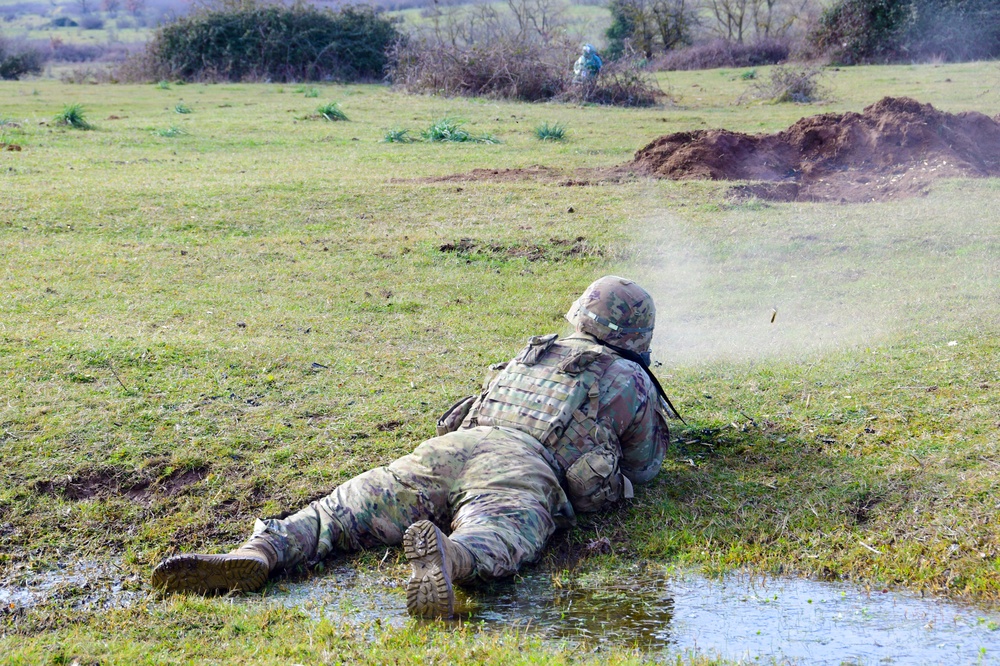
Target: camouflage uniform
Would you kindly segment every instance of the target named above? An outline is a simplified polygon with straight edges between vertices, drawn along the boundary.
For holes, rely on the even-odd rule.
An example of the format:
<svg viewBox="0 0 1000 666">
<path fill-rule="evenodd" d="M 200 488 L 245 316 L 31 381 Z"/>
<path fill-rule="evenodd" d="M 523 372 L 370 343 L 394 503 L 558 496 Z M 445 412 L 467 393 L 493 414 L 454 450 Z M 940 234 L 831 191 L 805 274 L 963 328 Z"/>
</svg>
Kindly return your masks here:
<svg viewBox="0 0 1000 666">
<path fill-rule="evenodd" d="M 534 561 L 556 528 L 574 524 L 576 514 L 563 486 L 569 468 L 588 452 L 571 426 L 545 448 L 537 439 L 515 427 L 480 425 L 467 417 L 458 430 L 427 440 L 406 456 L 347 481 L 327 496 L 284 520 L 273 519 L 257 525 L 257 533 L 264 533 L 281 546 L 279 566 L 318 561 L 332 553 L 400 543 L 405 529 L 422 518 L 451 527 L 451 539 L 467 548 L 474 558 L 474 575 L 486 579 L 514 574 L 522 563 Z M 591 442 L 610 450 L 624 477 L 637 484 L 653 479 L 663 460 L 668 434 L 664 418 L 667 412 L 639 364 L 607 354 L 596 384 L 595 399 L 580 406 L 580 417 L 591 417 L 599 434 Z M 587 348 L 600 344 L 592 336 L 580 332 L 558 344 Z M 475 414 L 482 395 L 470 409 Z"/>
<path fill-rule="evenodd" d="M 573 524 L 577 512 L 597 511 L 632 493 L 631 482 L 645 483 L 659 471 L 667 441 L 665 396 L 647 367 L 656 309 L 649 294 L 632 281 L 607 275 L 591 284 L 566 315 L 577 333 L 560 341 L 555 335 L 535 337 L 509 362 L 496 367 L 479 394 L 456 403 L 438 423 L 438 434 L 395 462 L 363 473 L 289 518 L 258 521 L 250 541 L 228 554 L 181 554 L 166 559 L 153 569 L 153 587 L 175 591 L 254 590 L 263 585 L 271 571 L 321 559 L 333 553 L 401 543 L 413 570 L 407 585 L 407 608 L 412 615 L 450 617 L 454 607 L 453 581 L 509 576 L 537 557 L 556 528 Z M 437 527 L 451 523 L 450 538 Z"/>
</svg>

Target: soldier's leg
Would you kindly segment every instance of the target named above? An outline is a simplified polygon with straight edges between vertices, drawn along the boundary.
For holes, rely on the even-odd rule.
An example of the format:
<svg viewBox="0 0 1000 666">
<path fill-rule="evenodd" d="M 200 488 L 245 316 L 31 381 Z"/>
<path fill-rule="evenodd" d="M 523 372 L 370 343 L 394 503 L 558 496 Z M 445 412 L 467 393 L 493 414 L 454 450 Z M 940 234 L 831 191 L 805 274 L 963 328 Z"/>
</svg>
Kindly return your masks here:
<svg viewBox="0 0 1000 666">
<path fill-rule="evenodd" d="M 227 555 L 184 554 L 167 559 L 153 570 L 154 587 L 180 591 L 205 591 L 221 589 L 256 589 L 262 585 L 271 571 L 289 568 L 303 562 L 315 562 L 336 551 L 348 552 L 368 547 L 401 544 L 404 529 L 422 518 L 447 523 L 450 492 L 470 450 L 478 438 L 458 432 L 426 441 L 411 453 L 386 466 L 368 471 L 344 483 L 328 495 L 287 518 L 258 521 L 252 538 L 245 546 Z"/>
<path fill-rule="evenodd" d="M 540 445 L 525 435 L 497 429 L 476 429 L 487 432 L 472 451 L 457 481 L 451 504 L 458 508 L 452 521 L 452 534 L 446 537 L 433 523 L 422 521 L 410 526 L 404 538 L 404 550 L 414 569 L 407 586 L 407 606 L 411 614 L 434 617 L 451 615 L 454 603 L 452 584 L 478 577 L 486 579 L 507 576 L 516 572 L 522 563 L 536 560 L 557 526 L 569 525 L 573 519 L 572 509 Z"/>
<path fill-rule="evenodd" d="M 460 493 L 452 523 L 451 539 L 467 548 L 473 554 L 474 570 L 468 575 L 486 579 L 506 577 L 515 574 L 522 564 L 536 561 L 557 527 L 571 524 L 574 519 L 572 508 L 540 445 L 523 435 L 514 436 L 508 431 L 498 431 L 504 435 L 484 439 L 471 456 L 459 481 Z"/>
</svg>

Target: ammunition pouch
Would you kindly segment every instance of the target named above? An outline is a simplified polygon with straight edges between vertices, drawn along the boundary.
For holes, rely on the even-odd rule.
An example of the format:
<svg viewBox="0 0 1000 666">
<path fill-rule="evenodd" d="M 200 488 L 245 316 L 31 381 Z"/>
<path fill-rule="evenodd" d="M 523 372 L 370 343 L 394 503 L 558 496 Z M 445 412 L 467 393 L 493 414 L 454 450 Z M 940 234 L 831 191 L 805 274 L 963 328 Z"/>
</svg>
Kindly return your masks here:
<svg viewBox="0 0 1000 666">
<path fill-rule="evenodd" d="M 585 513 L 600 511 L 621 499 L 633 497 L 632 483 L 619 471 L 619 456 L 613 451 L 607 448 L 601 448 L 585 453 L 572 464 L 566 472 L 566 482 L 567 494 L 576 512 Z"/>
<path fill-rule="evenodd" d="M 458 430 L 464 420 L 468 414 L 477 396 L 467 396 L 462 398 L 451 406 L 438 420 L 436 426 L 436 433 L 438 437 L 454 431 Z"/>
</svg>

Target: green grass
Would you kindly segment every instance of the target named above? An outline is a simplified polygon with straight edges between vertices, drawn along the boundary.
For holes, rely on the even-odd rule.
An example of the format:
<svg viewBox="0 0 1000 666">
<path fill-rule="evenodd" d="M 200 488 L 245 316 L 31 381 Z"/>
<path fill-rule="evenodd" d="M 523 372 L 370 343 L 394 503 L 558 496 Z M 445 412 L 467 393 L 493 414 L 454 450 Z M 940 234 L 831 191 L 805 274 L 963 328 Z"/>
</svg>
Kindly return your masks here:
<svg viewBox="0 0 1000 666">
<path fill-rule="evenodd" d="M 56 124 L 76 129 L 85 130 L 95 129 L 93 125 L 87 121 L 84 107 L 78 103 L 72 103 L 64 106 L 62 110 L 55 116 L 54 120 Z"/>
<path fill-rule="evenodd" d="M 415 138 L 410 135 L 408 129 L 400 128 L 394 128 L 387 131 L 386 132 L 383 138 L 383 143 L 411 143 L 416 140 Z"/>
<path fill-rule="evenodd" d="M 474 135 L 464 128 L 465 122 L 456 118 L 445 117 L 435 121 L 419 134 L 424 141 L 433 142 L 456 143 L 473 143 L 494 144 L 500 142 L 495 136 L 489 133 Z"/>
<path fill-rule="evenodd" d="M 540 142 L 530 130 L 553 116 L 553 106 L 405 95 L 380 86 L 338 86 L 352 123 L 301 122 L 316 104 L 272 85 L 187 85 L 184 97 L 199 111 L 183 121 L 191 136 L 169 142 L 149 131 L 177 118 L 155 86 L 71 86 L 48 80 L 0 83 L 4 111 L 25 150 L 0 157 L 0 247 L 5 269 L 0 322 L 0 579 L 13 580 L 79 558 L 112 562 L 139 598 L 129 610 L 76 611 L 59 596 L 37 609 L 0 614 L 0 652 L 10 662 L 150 663 L 163 661 L 557 663 L 589 659 L 515 632 L 483 635 L 413 623 L 403 628 L 331 626 L 254 596 L 245 604 L 224 599 L 158 599 L 145 593 L 150 566 L 181 549 L 224 551 L 246 537 L 254 518 L 295 509 L 351 476 L 401 455 L 432 434 L 435 417 L 458 397 L 476 391 L 485 366 L 513 355 L 530 334 L 562 330 L 562 314 L 584 286 L 601 273 L 633 274 L 658 300 L 657 373 L 685 418 L 660 476 L 623 509 L 584 521 L 567 542 L 575 549 L 596 536 L 611 536 L 616 554 L 582 562 L 609 570 L 642 562 L 824 576 L 986 602 L 1000 598 L 1000 538 L 996 529 L 1000 415 L 1000 310 L 996 179 L 941 182 L 924 198 L 865 205 L 732 203 L 724 183 L 616 178 L 570 188 L 559 183 L 629 161 L 637 148 L 665 133 L 715 127 L 754 132 L 781 130 L 805 114 L 859 109 L 886 94 L 909 94 L 948 111 L 989 110 L 1000 104 L 1000 72 L 992 64 L 850 68 L 828 73 L 831 101 L 810 105 L 733 105 L 747 85 L 737 69 L 663 75 L 677 103 L 647 110 L 559 105 L 558 116 L 573 129 L 573 142 Z M 386 127 L 424 127 L 458 116 L 504 144 L 383 143 Z M 444 175 L 536 166 L 558 169 L 565 179 L 437 182 Z M 47 124 L 66 98 L 77 99 L 101 125 L 93 132 L 54 131 Z M 398 553 L 378 551 L 346 560 L 400 579 L 406 570 Z M 632 651 L 616 648 L 592 655 L 594 663 L 641 661 Z M 440 248 L 464 238 L 498 251 L 463 255 Z M 551 550 L 539 566 L 559 571 L 566 562 Z M 68 478 L 92 494 L 73 497 Z"/>
<path fill-rule="evenodd" d="M 336 102 L 331 102 L 319 106 L 316 110 L 317 114 L 332 122 L 341 121 L 347 121 L 348 117 Z"/>
<path fill-rule="evenodd" d="M 174 107 L 174 111 L 179 114 L 190 114 L 194 112 L 189 106 L 182 102 L 178 102 Z"/>
<path fill-rule="evenodd" d="M 544 122 L 536 127 L 534 131 L 536 138 L 543 141 L 564 141 L 566 138 L 566 125 L 559 123 L 549 124 L 548 122 Z"/>
<path fill-rule="evenodd" d="M 189 135 L 189 133 L 184 129 L 176 125 L 172 125 L 168 127 L 154 130 L 153 133 L 157 136 L 165 138 L 176 138 Z"/>
</svg>

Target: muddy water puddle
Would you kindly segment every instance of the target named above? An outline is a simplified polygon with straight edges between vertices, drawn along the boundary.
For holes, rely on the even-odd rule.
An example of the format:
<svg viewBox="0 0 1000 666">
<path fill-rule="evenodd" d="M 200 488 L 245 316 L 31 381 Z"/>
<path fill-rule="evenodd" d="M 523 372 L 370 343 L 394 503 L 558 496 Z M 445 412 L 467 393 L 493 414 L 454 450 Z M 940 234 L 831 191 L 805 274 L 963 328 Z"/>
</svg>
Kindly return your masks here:
<svg viewBox="0 0 1000 666">
<path fill-rule="evenodd" d="M 101 610 L 128 606 L 147 593 L 141 591 L 142 583 L 137 575 L 126 575 L 121 568 L 112 563 L 86 560 L 59 563 L 55 568 L 45 571 L 20 571 L 0 581 L 0 609 L 13 610 L 60 602 L 74 609 Z"/>
<path fill-rule="evenodd" d="M 694 573 L 635 567 L 624 571 L 560 574 L 531 571 L 510 581 L 470 590 L 460 598 L 460 618 L 452 622 L 481 627 L 486 631 L 510 628 L 545 639 L 593 649 L 602 645 L 637 648 L 656 659 L 695 654 L 751 663 L 860 664 L 1000 664 L 1000 612 L 902 593 L 863 590 L 847 584 L 733 574 L 714 580 Z M 264 596 L 239 597 L 244 604 L 277 604 L 301 610 L 311 617 L 359 625 L 404 626 L 408 621 L 401 578 L 344 566 L 303 580 L 279 579 Z M 22 571 L 0 582 L 0 610 L 24 608 L 56 602 L 75 608 L 97 610 L 128 606 L 149 595 L 146 582 L 112 564 L 82 561 L 41 572 Z"/>
<path fill-rule="evenodd" d="M 1000 664 L 1000 613 L 896 592 L 867 592 L 846 584 L 734 574 L 717 580 L 690 573 L 631 571 L 612 579 L 592 573 L 568 578 L 534 571 L 506 584 L 472 590 L 464 600 L 460 622 L 482 626 L 486 630 L 513 627 L 542 638 L 573 643 L 635 647 L 657 657 L 697 654 L 755 663 L 866 664 Z M 372 622 L 400 626 L 408 622 L 403 591 L 399 581 L 346 569 L 337 569 L 322 577 L 296 583 L 284 583 L 271 593 L 271 601 L 300 608 L 312 616 L 353 623 Z"/>
</svg>

